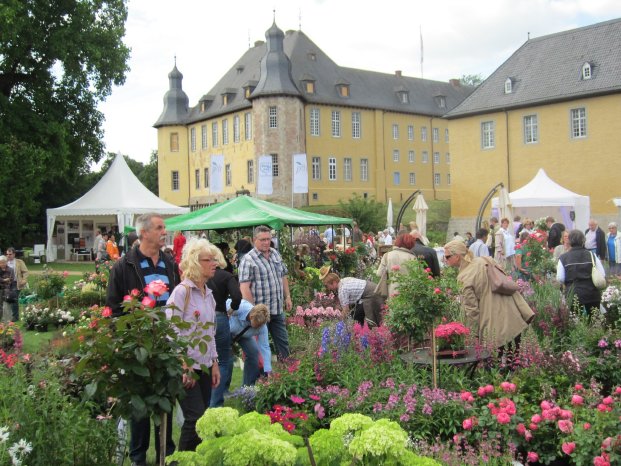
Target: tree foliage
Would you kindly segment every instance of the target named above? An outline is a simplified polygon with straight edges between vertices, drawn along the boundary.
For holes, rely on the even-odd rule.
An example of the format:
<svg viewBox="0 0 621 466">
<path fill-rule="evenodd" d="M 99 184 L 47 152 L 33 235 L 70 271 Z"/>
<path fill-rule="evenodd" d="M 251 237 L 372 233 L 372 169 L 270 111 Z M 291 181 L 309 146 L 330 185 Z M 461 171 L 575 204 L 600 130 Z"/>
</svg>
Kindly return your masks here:
<svg viewBox="0 0 621 466">
<path fill-rule="evenodd" d="M 460 82 L 464 85 L 475 86 L 475 87 L 482 83 L 484 80 L 483 76 L 480 74 L 465 74 L 460 78 Z"/>
<path fill-rule="evenodd" d="M 386 206 L 373 199 L 366 199 L 356 194 L 346 202 L 341 200 L 338 203 L 345 213 L 357 222 L 361 230 L 365 232 L 377 231 L 384 228 L 386 217 Z"/>
<path fill-rule="evenodd" d="M 0 194 L 0 215 L 5 220 L 0 225 L 0 243 L 17 242 L 44 217 L 44 208 L 61 205 L 72 199 L 75 192 L 83 187 L 79 182 L 80 175 L 86 173 L 90 164 L 99 160 L 103 154 L 102 129 L 103 116 L 96 106 L 109 95 L 113 85 L 122 85 L 125 79 L 129 50 L 123 43 L 127 10 L 125 0 L 68 0 L 47 2 L 39 0 L 5 0 L 0 5 L 0 158 L 4 164 L 0 174 L 0 184 L 5 187 Z"/>
</svg>

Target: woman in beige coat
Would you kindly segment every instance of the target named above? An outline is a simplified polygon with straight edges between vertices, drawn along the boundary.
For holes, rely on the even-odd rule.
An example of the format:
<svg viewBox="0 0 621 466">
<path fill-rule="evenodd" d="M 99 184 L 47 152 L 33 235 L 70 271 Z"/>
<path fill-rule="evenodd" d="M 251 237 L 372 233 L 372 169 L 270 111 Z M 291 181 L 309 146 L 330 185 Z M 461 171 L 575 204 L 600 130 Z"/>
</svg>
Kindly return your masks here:
<svg viewBox="0 0 621 466">
<path fill-rule="evenodd" d="M 386 298 L 390 297 L 398 291 L 398 284 L 390 280 L 390 276 L 396 273 L 405 273 L 407 270 L 404 265 L 407 262 L 417 258 L 410 250 L 414 245 L 414 237 L 406 232 L 398 235 L 393 249 L 383 255 L 379 266 L 376 272 L 380 279 L 376 292 Z"/>
<path fill-rule="evenodd" d="M 462 241 L 451 241 L 445 245 L 444 259 L 448 266 L 459 268 L 458 280 L 462 286 L 461 296 L 463 309 L 468 320 L 468 324 L 481 341 L 490 342 L 495 347 L 501 347 L 509 343 L 515 342 L 517 346 L 521 334 L 528 326 L 535 314 L 518 291 L 510 296 L 493 293 L 487 276 L 487 259 L 482 257 L 474 258 Z"/>
</svg>

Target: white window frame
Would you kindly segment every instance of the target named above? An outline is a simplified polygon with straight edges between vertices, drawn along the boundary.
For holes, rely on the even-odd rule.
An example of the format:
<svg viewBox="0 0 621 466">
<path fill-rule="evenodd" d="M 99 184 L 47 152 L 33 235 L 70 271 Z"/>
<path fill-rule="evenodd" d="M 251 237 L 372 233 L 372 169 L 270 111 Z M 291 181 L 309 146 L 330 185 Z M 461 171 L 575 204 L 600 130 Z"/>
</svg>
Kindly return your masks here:
<svg viewBox="0 0 621 466">
<path fill-rule="evenodd" d="M 311 165 L 312 171 L 312 179 L 315 180 L 321 180 L 321 157 L 317 156 L 313 156 Z"/>
<path fill-rule="evenodd" d="M 582 78 L 583 80 L 587 80 L 592 78 L 592 68 L 590 63 L 587 62 L 583 64 L 582 69 Z"/>
<path fill-rule="evenodd" d="M 439 173 L 434 173 L 434 185 L 436 186 L 440 186 L 441 184 L 441 174 Z"/>
<path fill-rule="evenodd" d="M 394 163 L 398 163 L 400 160 L 400 153 L 399 149 L 393 149 L 393 161 Z"/>
<path fill-rule="evenodd" d="M 448 166 L 451 163 L 451 159 L 450 152 L 446 152 L 445 155 L 445 161 Z"/>
<path fill-rule="evenodd" d="M 191 127 L 190 130 L 190 142 L 191 152 L 195 152 L 196 150 L 196 129 L 195 127 Z"/>
<path fill-rule="evenodd" d="M 423 142 L 427 142 L 427 137 L 428 133 L 427 132 L 427 128 L 426 126 L 422 126 L 421 129 L 421 141 Z"/>
<path fill-rule="evenodd" d="M 450 173 L 446 175 L 447 185 L 448 186 L 452 185 L 451 184 L 451 175 Z"/>
<path fill-rule="evenodd" d="M 352 158 L 348 157 L 344 157 L 343 171 L 343 175 L 344 181 L 352 181 Z"/>
<path fill-rule="evenodd" d="M 180 190 L 180 186 L 179 171 L 175 170 L 174 170 L 172 171 L 171 172 L 171 190 L 174 191 L 178 191 Z"/>
<path fill-rule="evenodd" d="M 207 124 L 203 124 L 202 126 L 201 124 L 201 148 L 203 149 L 207 149 L 208 147 Z"/>
<path fill-rule="evenodd" d="M 229 141 L 228 121 L 228 119 L 223 119 L 222 122 L 222 143 L 223 145 L 227 145 Z"/>
<path fill-rule="evenodd" d="M 410 172 L 409 175 L 409 185 L 416 185 L 416 173 L 414 172 Z"/>
<path fill-rule="evenodd" d="M 408 135 L 408 140 L 413 142 L 415 134 L 415 129 L 413 125 L 408 125 L 407 129 Z"/>
<path fill-rule="evenodd" d="M 329 172 L 328 173 L 328 177 L 329 181 L 336 181 L 337 177 L 337 169 L 336 158 L 332 157 L 331 156 L 328 160 L 328 168 Z"/>
<path fill-rule="evenodd" d="M 245 140 L 251 140 L 252 138 L 252 116 L 251 112 L 246 112 L 244 116 L 245 118 L 245 129 L 244 127 L 245 135 Z"/>
<path fill-rule="evenodd" d="M 507 94 L 511 94 L 512 92 L 512 85 L 513 83 L 511 78 L 507 78 L 505 81 L 504 86 L 504 93 Z"/>
<path fill-rule="evenodd" d="M 399 138 L 399 125 L 397 124 L 393 124 L 392 126 L 392 130 L 393 140 L 398 140 Z"/>
<path fill-rule="evenodd" d="M 233 127 L 234 143 L 239 143 L 240 141 L 240 119 L 239 115 L 235 115 L 233 119 Z"/>
<path fill-rule="evenodd" d="M 437 151 L 433 153 L 433 162 L 436 166 L 437 165 L 440 163 L 440 152 L 437 152 Z"/>
<path fill-rule="evenodd" d="M 216 121 L 212 122 L 212 147 L 218 147 L 218 136 L 219 138 L 218 131 L 218 123 L 219 122 Z"/>
<path fill-rule="evenodd" d="M 279 175 L 279 167 L 278 154 L 271 154 L 272 160 L 272 176 L 274 177 L 278 177 Z"/>
<path fill-rule="evenodd" d="M 571 139 L 581 139 L 587 137 L 587 122 L 586 107 L 580 107 L 578 108 L 574 108 L 570 110 L 570 123 Z"/>
<path fill-rule="evenodd" d="M 432 128 L 432 139 L 434 143 L 439 143 L 439 128 Z"/>
<path fill-rule="evenodd" d="M 414 150 L 410 150 L 408 153 L 408 162 L 411 163 L 415 163 L 415 152 Z"/>
<path fill-rule="evenodd" d="M 539 142 L 538 133 L 538 118 L 536 114 L 528 115 L 523 117 L 524 141 L 525 144 L 534 144 Z"/>
<path fill-rule="evenodd" d="M 310 119 L 309 117 L 310 124 L 310 136 L 320 136 L 320 110 L 317 108 L 310 108 Z"/>
<path fill-rule="evenodd" d="M 361 113 L 357 111 L 352 111 L 352 138 L 355 139 L 360 139 L 361 137 Z"/>
<path fill-rule="evenodd" d="M 205 189 L 209 188 L 209 169 L 207 166 L 204 170 L 203 175 L 204 173 L 204 187 Z"/>
<path fill-rule="evenodd" d="M 196 190 L 200 189 L 201 185 L 200 175 L 200 171 L 199 169 L 195 169 L 195 188 Z"/>
<path fill-rule="evenodd" d="M 360 160 L 360 181 L 362 182 L 366 182 L 369 180 L 368 173 L 369 160 L 367 158 L 363 158 L 361 159 Z"/>
<path fill-rule="evenodd" d="M 495 126 L 494 121 L 482 121 L 481 124 L 481 145 L 482 149 L 486 150 L 487 149 L 491 149 L 495 148 Z"/>
<path fill-rule="evenodd" d="M 232 184 L 232 176 L 231 165 L 230 163 L 225 165 L 225 185 L 227 186 L 231 186 Z"/>
<path fill-rule="evenodd" d="M 331 127 L 332 137 L 341 137 L 341 112 L 339 111 L 333 110 L 331 113 Z"/>
<path fill-rule="evenodd" d="M 429 159 L 428 151 L 423 151 L 422 153 L 421 162 L 424 163 L 428 163 Z"/>
<path fill-rule="evenodd" d="M 450 142 L 449 137 L 449 129 L 447 128 L 445 128 L 445 143 L 449 143 Z"/>
<path fill-rule="evenodd" d="M 277 107 L 275 106 L 270 106 L 268 111 L 269 115 L 268 122 L 268 126 L 271 130 L 272 129 L 278 128 L 278 116 Z"/>
</svg>

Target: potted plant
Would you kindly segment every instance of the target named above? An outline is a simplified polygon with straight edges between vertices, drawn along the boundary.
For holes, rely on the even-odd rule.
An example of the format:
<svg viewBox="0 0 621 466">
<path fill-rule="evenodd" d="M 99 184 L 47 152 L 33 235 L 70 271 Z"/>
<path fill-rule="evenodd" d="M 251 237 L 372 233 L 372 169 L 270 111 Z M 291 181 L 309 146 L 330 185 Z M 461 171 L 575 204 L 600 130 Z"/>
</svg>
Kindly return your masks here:
<svg viewBox="0 0 621 466">
<path fill-rule="evenodd" d="M 462 324 L 461 322 L 450 322 L 446 323 L 443 323 L 437 326 L 434 331 L 438 348 L 437 353 L 438 357 L 456 357 L 466 353 L 465 340 L 470 333 L 470 329 Z"/>
</svg>

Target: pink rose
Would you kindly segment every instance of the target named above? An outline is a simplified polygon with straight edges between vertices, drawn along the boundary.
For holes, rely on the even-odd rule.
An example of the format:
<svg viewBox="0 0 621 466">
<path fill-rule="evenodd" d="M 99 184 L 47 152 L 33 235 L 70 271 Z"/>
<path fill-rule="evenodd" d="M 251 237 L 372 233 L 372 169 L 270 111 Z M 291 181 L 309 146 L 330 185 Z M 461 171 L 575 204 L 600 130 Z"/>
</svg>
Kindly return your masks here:
<svg viewBox="0 0 621 466">
<path fill-rule="evenodd" d="M 131 290 L 130 295 L 134 297 L 138 297 L 140 295 L 140 291 L 139 290 L 134 288 L 134 289 Z"/>
<path fill-rule="evenodd" d="M 597 410 L 601 412 L 608 412 L 612 411 L 612 407 L 602 403 L 601 403 L 597 405 Z"/>
<path fill-rule="evenodd" d="M 574 389 L 578 391 L 583 390 L 583 385 L 579 384 L 576 384 L 574 387 Z"/>
<path fill-rule="evenodd" d="M 144 291 L 148 294 L 153 295 L 157 297 L 161 296 L 168 291 L 168 286 L 161 280 L 155 280 L 146 285 Z"/>
<path fill-rule="evenodd" d="M 478 396 L 483 397 L 487 394 L 486 393 L 485 387 L 479 387 L 479 389 L 477 391 Z"/>
<path fill-rule="evenodd" d="M 583 429 L 585 430 L 589 430 L 591 428 L 591 424 L 587 422 L 586 421 L 583 425 Z"/>
<path fill-rule="evenodd" d="M 63 277 L 66 278 L 69 274 L 69 272 L 68 271 L 64 271 L 63 273 Z"/>
<path fill-rule="evenodd" d="M 614 403 L 614 399 L 610 396 L 606 396 L 602 401 L 603 404 L 608 405 L 612 405 Z"/>
<path fill-rule="evenodd" d="M 617 386 L 619 387 L 616 387 L 614 393 L 618 395 L 621 394 L 621 386 Z"/>
<path fill-rule="evenodd" d="M 125 295 L 123 298 L 123 302 L 127 302 L 132 300 L 132 297 L 129 295 Z"/>
<path fill-rule="evenodd" d="M 142 300 L 141 302 L 143 306 L 151 308 L 154 308 L 156 304 L 156 301 L 148 296 L 145 296 Z"/>
<path fill-rule="evenodd" d="M 523 436 L 526 431 L 526 428 L 524 424 L 523 423 L 519 423 L 516 427 L 516 432 L 517 430 L 518 434 Z"/>
<path fill-rule="evenodd" d="M 563 419 L 571 419 L 573 416 L 573 412 L 569 410 L 567 410 L 561 409 L 559 413 L 560 418 Z"/>
<path fill-rule="evenodd" d="M 531 421 L 536 424 L 541 422 L 542 420 L 542 419 L 541 415 L 537 414 L 536 414 L 531 417 Z"/>
<path fill-rule="evenodd" d="M 462 426 L 464 430 L 471 430 L 473 426 L 473 422 L 471 418 L 467 418 L 462 422 Z"/>
<path fill-rule="evenodd" d="M 440 288 L 435 288 L 434 290 L 434 294 L 441 294 L 441 292 L 442 292 Z"/>
<path fill-rule="evenodd" d="M 320 403 L 316 403 L 315 407 L 314 405 L 314 410 L 316 414 L 318 419 L 323 419 L 325 416 L 325 410 L 321 405 Z"/>
<path fill-rule="evenodd" d="M 500 412 L 496 417 L 499 424 L 507 424 L 510 422 L 511 418 L 507 413 L 503 412 Z"/>
<path fill-rule="evenodd" d="M 530 462 L 537 462 L 539 459 L 539 457 L 537 453 L 532 451 L 527 453 L 527 461 Z"/>
<path fill-rule="evenodd" d="M 552 409 L 553 406 L 549 401 L 545 400 L 541 402 L 540 406 L 542 410 L 547 410 Z"/>
<path fill-rule="evenodd" d="M 530 430 L 526 430 L 524 434 L 524 437 L 526 441 L 528 441 L 532 440 L 533 436 Z"/>
<path fill-rule="evenodd" d="M 566 442 L 562 444 L 562 450 L 565 454 L 570 455 L 573 453 L 576 447 L 576 446 L 575 442 Z"/>
<path fill-rule="evenodd" d="M 535 431 L 538 429 L 538 424 L 534 423 L 530 423 L 529 428 L 530 430 Z"/>
<path fill-rule="evenodd" d="M 465 402 L 474 402 L 474 398 L 471 392 L 465 391 L 467 392 L 462 392 L 460 395 L 461 400 Z"/>
<path fill-rule="evenodd" d="M 516 390 L 516 385 L 512 383 L 508 382 L 505 381 L 500 384 L 501 389 L 506 392 L 511 393 L 515 392 Z"/>
<path fill-rule="evenodd" d="M 571 421 L 567 420 L 559 420 L 557 426 L 558 424 L 559 429 L 564 433 L 571 433 L 573 430 L 573 424 Z"/>
<path fill-rule="evenodd" d="M 486 393 L 490 394 L 494 392 L 494 386 L 492 385 L 486 385 L 485 388 Z"/>
<path fill-rule="evenodd" d="M 112 311 L 110 307 L 106 306 L 102 311 L 102 316 L 108 318 L 106 317 L 111 317 L 112 313 Z"/>
<path fill-rule="evenodd" d="M 571 399 L 571 404 L 572 404 L 576 406 L 580 406 L 584 404 L 584 401 L 582 396 L 578 395 L 573 395 Z"/>
<path fill-rule="evenodd" d="M 602 455 L 600 456 L 594 457 L 593 461 L 593 465 L 596 466 L 610 466 L 610 462 L 608 461 L 607 456 Z"/>
</svg>

